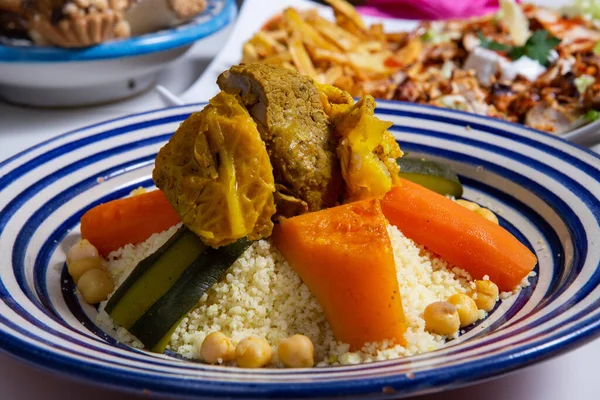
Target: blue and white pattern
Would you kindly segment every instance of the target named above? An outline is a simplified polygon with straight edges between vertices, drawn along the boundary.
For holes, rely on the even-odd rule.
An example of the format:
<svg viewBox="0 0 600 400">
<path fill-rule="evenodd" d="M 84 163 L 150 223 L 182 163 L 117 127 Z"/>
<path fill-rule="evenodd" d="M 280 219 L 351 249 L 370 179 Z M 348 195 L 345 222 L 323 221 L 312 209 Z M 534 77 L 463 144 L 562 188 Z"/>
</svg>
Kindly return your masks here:
<svg viewBox="0 0 600 400">
<path fill-rule="evenodd" d="M 122 388 L 170 395 L 244 398 L 293 396 L 298 397 L 354 396 L 387 397 L 391 387 L 401 394 L 411 394 L 459 386 L 531 364 L 589 341 L 600 333 L 600 157 L 549 135 L 498 120 L 424 106 L 379 101 L 378 116 L 394 122 L 393 131 L 404 150 L 452 162 L 466 186 L 465 197 L 497 210 L 502 224 L 535 251 L 540 261 L 530 287 L 499 305 L 489 318 L 439 351 L 401 359 L 354 366 L 293 370 L 250 370 L 216 367 L 133 349 L 105 337 L 93 323 L 95 310 L 79 301 L 64 270 L 65 250 L 78 239 L 78 220 L 85 211 L 99 203 L 126 195 L 137 186 L 152 186 L 151 172 L 155 155 L 183 119 L 203 105 L 192 105 L 149 112 L 111 121 L 71 132 L 32 148 L 0 164 L 0 252 L 0 347 L 20 358 L 52 370 Z"/>
<path fill-rule="evenodd" d="M 126 39 L 107 42 L 92 47 L 80 49 L 67 49 L 55 47 L 27 46 L 12 46 L 0 45 L 0 62 L 29 62 L 34 63 L 103 60 L 140 55 L 164 51 L 188 45 L 220 30 L 233 21 L 237 13 L 237 8 L 234 0 L 207 0 L 207 9 L 201 14 L 189 22 L 177 27 Z"/>
</svg>

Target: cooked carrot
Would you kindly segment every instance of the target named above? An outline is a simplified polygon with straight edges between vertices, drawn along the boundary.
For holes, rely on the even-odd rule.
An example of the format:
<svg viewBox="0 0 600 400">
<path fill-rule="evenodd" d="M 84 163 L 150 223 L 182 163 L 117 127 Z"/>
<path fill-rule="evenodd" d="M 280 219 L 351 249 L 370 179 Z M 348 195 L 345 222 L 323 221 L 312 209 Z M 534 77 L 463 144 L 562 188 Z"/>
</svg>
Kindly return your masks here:
<svg viewBox="0 0 600 400">
<path fill-rule="evenodd" d="M 399 290 L 393 253 L 387 230 L 388 221 L 384 217 L 378 200 L 370 199 L 344 205 L 283 220 L 274 230 L 273 238 L 276 245 L 322 306 L 336 339 L 349 344 L 352 350 L 358 350 L 367 342 L 374 342 L 387 339 L 404 345 L 405 320 Z"/>
<path fill-rule="evenodd" d="M 134 244 L 142 242 L 155 233 L 159 233 L 180 222 L 180 218 L 161 190 L 155 190 L 146 193 L 122 199 L 115 200 L 96 206 L 85 213 L 81 219 L 81 231 L 82 237 L 94 245 L 102 256 L 106 256 L 111 252 L 129 243 Z"/>
<path fill-rule="evenodd" d="M 401 186 L 394 187 L 381 201 L 383 211 L 391 224 L 395 225 L 409 238 L 422 245 L 451 263 L 467 271 L 476 279 L 480 279 L 486 275 L 503 291 L 511 291 L 532 271 L 537 262 L 537 258 L 529 249 L 503 228 L 487 220 L 478 214 L 433 191 L 405 179 L 401 179 Z"/>
</svg>

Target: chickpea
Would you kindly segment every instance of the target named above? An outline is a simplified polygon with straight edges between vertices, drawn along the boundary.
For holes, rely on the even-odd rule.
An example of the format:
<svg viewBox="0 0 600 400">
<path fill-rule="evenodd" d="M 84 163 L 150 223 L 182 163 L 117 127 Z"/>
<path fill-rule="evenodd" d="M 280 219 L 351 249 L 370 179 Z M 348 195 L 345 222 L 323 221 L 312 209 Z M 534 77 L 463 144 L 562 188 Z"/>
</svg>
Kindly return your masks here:
<svg viewBox="0 0 600 400">
<path fill-rule="evenodd" d="M 82 239 L 70 248 L 67 253 L 67 267 L 72 262 L 80 259 L 89 258 L 100 257 L 97 249 L 86 239 Z"/>
<path fill-rule="evenodd" d="M 457 309 L 460 321 L 460 327 L 462 328 L 470 325 L 477 321 L 479 317 L 478 313 L 478 309 L 475 301 L 470 297 L 465 294 L 461 293 L 457 293 L 453 295 L 448 299 L 449 303 L 454 305 Z"/>
<path fill-rule="evenodd" d="M 494 307 L 499 298 L 499 290 L 497 285 L 492 282 L 488 280 L 478 280 L 474 282 L 476 286 L 475 290 L 476 296 L 473 297 L 478 308 L 483 310 L 487 312 L 491 311 Z"/>
<path fill-rule="evenodd" d="M 281 340 L 278 346 L 278 356 L 280 360 L 285 366 L 295 368 L 306 368 L 314 366 L 314 346 L 311 340 L 306 336 L 297 334 L 288 338 Z"/>
<path fill-rule="evenodd" d="M 259 368 L 265 366 L 270 362 L 272 355 L 272 348 L 266 340 L 256 336 L 249 336 L 249 337 L 242 339 L 238 344 L 236 348 L 236 361 L 239 367 L 248 368 Z"/>
<path fill-rule="evenodd" d="M 201 353 L 202 359 L 208 363 L 215 364 L 235 360 L 235 347 L 227 336 L 220 332 L 211 332 L 204 340 L 201 346 Z"/>
<path fill-rule="evenodd" d="M 141 186 L 131 191 L 130 194 L 132 196 L 136 196 L 141 195 L 147 193 L 147 189 Z"/>
<path fill-rule="evenodd" d="M 71 276 L 76 284 L 77 284 L 79 280 L 83 274 L 90 270 L 97 269 L 103 269 L 103 263 L 101 257 L 90 257 L 86 258 L 77 259 L 68 263 L 68 271 Z"/>
<path fill-rule="evenodd" d="M 489 209 L 485 208 L 480 208 L 476 210 L 475 211 L 475 212 L 483 217 L 488 220 L 498 225 L 499 223 L 497 216 L 491 211 Z"/>
<path fill-rule="evenodd" d="M 441 335 L 452 335 L 456 333 L 460 326 L 460 319 L 457 308 L 451 303 L 443 301 L 440 301 L 429 304 L 424 311 L 424 318 L 426 325 L 425 329 L 429 332 Z"/>
<path fill-rule="evenodd" d="M 84 273 L 78 280 L 77 287 L 87 304 L 96 304 L 107 299 L 108 295 L 114 290 L 114 285 L 108 274 L 108 272 L 103 269 L 92 269 Z"/>
<path fill-rule="evenodd" d="M 476 211 L 476 210 L 480 209 L 480 206 L 476 203 L 469 201 L 461 199 L 457 199 L 459 200 L 456 200 L 456 203 L 472 211 Z"/>
</svg>

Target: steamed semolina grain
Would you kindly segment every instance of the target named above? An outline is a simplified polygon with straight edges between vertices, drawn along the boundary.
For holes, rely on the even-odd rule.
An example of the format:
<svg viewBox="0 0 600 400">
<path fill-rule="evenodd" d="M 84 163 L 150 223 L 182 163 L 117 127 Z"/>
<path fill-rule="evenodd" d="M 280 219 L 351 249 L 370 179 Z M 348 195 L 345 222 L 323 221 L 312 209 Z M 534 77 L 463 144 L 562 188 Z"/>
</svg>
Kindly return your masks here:
<svg viewBox="0 0 600 400">
<path fill-rule="evenodd" d="M 328 350 L 324 344 L 332 342 L 333 337 L 321 307 L 307 287 L 269 241 L 261 240 L 253 244 L 231 267 L 225 277 L 204 295 L 196 307 L 181 323 L 172 336 L 170 348 L 189 358 L 199 358 L 198 352 L 204 338 L 213 331 L 220 331 L 231 338 L 235 344 L 245 337 L 254 335 L 265 338 L 270 344 L 275 345 L 282 339 L 297 333 L 304 334 L 313 341 L 317 360 L 323 358 Z"/>
<path fill-rule="evenodd" d="M 387 342 L 366 344 L 360 351 L 350 353 L 348 344 L 339 343 L 335 340 L 319 304 L 276 248 L 265 240 L 255 243 L 232 267 L 224 279 L 208 291 L 199 304 L 182 322 L 172 337 L 170 348 L 188 357 L 196 359 L 203 339 L 212 331 L 220 331 L 231 337 L 234 343 L 249 335 L 265 337 L 275 348 L 282 338 L 298 333 L 308 336 L 315 345 L 315 357 L 318 366 L 359 363 L 390 359 L 437 349 L 445 343 L 444 337 L 426 332 L 422 312 L 430 302 L 445 300 L 453 294 L 468 291 L 470 276 L 465 271 L 457 269 L 450 273 L 450 267 L 446 262 L 417 246 L 394 227 L 389 227 L 398 273 L 398 279 L 408 327 L 405 337 L 407 342 L 406 347 Z"/>
<path fill-rule="evenodd" d="M 443 346 L 446 341 L 444 337 L 426 332 L 422 314 L 426 306 L 432 302 L 445 300 L 455 293 L 464 293 L 470 291 L 470 275 L 465 271 L 454 267 L 404 236 L 396 227 L 390 226 L 388 230 L 393 248 L 400 291 L 407 323 L 406 346 L 401 346 L 386 340 L 379 343 L 368 343 L 359 351 L 349 353 L 349 345 L 335 340 L 321 307 L 308 288 L 269 240 L 261 240 L 253 243 L 231 267 L 223 278 L 203 295 L 196 306 L 182 321 L 171 338 L 169 348 L 189 358 L 200 358 L 200 348 L 205 337 L 212 332 L 219 331 L 231 338 L 234 345 L 247 336 L 254 335 L 264 338 L 272 345 L 274 354 L 272 366 L 282 366 L 277 359 L 277 345 L 281 339 L 297 334 L 303 334 L 310 338 L 315 347 L 315 364 L 319 366 L 355 364 L 396 358 L 434 350 Z M 136 246 L 128 245 L 109 256 L 111 275 L 119 285 L 139 261 L 157 249 L 177 230 L 176 226 Z M 140 347 L 141 343 L 122 328 L 117 329 L 103 309 L 105 303 L 101 303 L 98 319 L 118 340 Z"/>
<path fill-rule="evenodd" d="M 145 241 L 136 245 L 128 244 L 121 248 L 110 253 L 107 258 L 110 266 L 109 271 L 115 285 L 115 290 L 120 286 L 130 273 L 140 261 L 150 255 L 163 245 L 179 228 L 182 224 L 178 224 L 161 233 L 156 233 L 152 235 Z"/>
<path fill-rule="evenodd" d="M 125 329 L 121 327 L 116 326 L 113 320 L 104 310 L 108 300 L 125 280 L 138 263 L 161 247 L 179 228 L 182 224 L 178 224 L 165 231 L 151 235 L 146 241 L 136 245 L 128 244 L 121 248 L 110 253 L 107 258 L 109 267 L 108 271 L 115 285 L 115 289 L 109 296 L 107 300 L 100 303 L 98 307 L 98 313 L 95 319 L 96 324 L 105 332 L 121 343 L 125 343 L 137 348 L 144 348 L 143 344 Z"/>
</svg>

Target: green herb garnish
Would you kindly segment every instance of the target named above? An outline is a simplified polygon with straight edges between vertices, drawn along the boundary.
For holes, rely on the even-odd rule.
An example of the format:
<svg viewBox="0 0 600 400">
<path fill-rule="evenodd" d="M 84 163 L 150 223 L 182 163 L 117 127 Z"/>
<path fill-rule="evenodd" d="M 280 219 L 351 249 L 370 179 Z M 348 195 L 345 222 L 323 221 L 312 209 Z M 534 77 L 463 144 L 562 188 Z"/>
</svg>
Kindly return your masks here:
<svg viewBox="0 0 600 400">
<path fill-rule="evenodd" d="M 590 110 L 585 114 L 584 119 L 589 122 L 592 122 L 597 120 L 600 119 L 600 111 L 594 110 Z"/>
<path fill-rule="evenodd" d="M 507 52 L 511 50 L 511 46 L 505 45 L 489 39 L 484 36 L 481 32 L 477 32 L 477 35 L 480 41 L 480 46 L 489 50 Z"/>
<path fill-rule="evenodd" d="M 525 56 L 537 61 L 544 66 L 550 65 L 550 52 L 560 43 L 560 39 L 550 35 L 548 31 L 541 29 L 535 31 L 528 39 L 523 46 L 511 46 L 499 43 L 492 40 L 488 39 L 479 32 L 477 35 L 481 42 L 481 47 L 495 51 L 499 51 L 506 52 L 509 58 L 513 61 Z"/>
<path fill-rule="evenodd" d="M 596 43 L 593 49 L 594 53 L 598 55 L 600 55 L 600 41 Z"/>
</svg>

